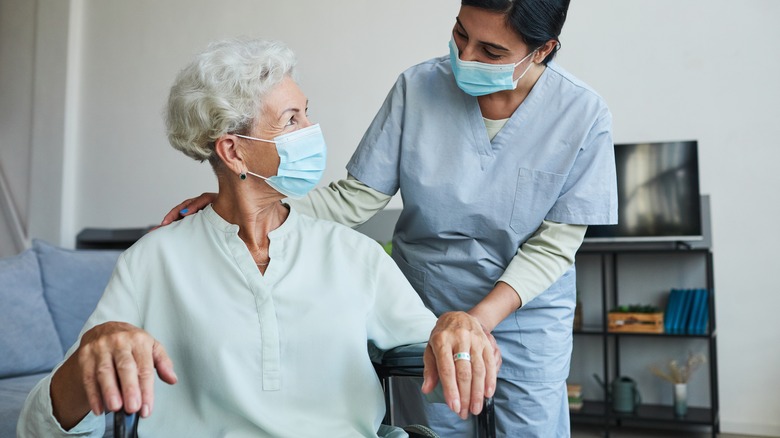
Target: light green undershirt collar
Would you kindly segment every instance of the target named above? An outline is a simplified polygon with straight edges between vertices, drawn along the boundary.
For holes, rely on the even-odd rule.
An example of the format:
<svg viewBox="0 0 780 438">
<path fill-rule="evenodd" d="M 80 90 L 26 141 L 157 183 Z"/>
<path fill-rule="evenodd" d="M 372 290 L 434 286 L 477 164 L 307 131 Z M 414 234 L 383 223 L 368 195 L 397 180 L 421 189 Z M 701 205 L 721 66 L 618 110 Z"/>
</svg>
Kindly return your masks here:
<svg viewBox="0 0 780 438">
<path fill-rule="evenodd" d="M 492 141 L 499 131 L 502 129 L 509 119 L 503 119 L 495 120 L 489 119 L 482 117 L 486 127 L 489 139 Z"/>
</svg>

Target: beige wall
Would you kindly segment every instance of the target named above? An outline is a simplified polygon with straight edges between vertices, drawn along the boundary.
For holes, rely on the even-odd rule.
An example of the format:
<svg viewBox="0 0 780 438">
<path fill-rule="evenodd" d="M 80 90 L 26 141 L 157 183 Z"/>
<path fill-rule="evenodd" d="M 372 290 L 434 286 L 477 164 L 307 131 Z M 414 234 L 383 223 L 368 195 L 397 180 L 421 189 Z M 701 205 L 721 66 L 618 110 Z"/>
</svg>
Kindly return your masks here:
<svg viewBox="0 0 780 438">
<path fill-rule="evenodd" d="M 208 167 L 179 155 L 165 144 L 160 114 L 168 86 L 183 63 L 209 40 L 243 33 L 285 40 L 299 55 L 302 87 L 310 99 L 312 117 L 322 124 L 330 148 L 325 182 L 344 175 L 344 165 L 398 73 L 415 62 L 446 53 L 449 31 L 458 8 L 457 0 L 370 2 L 357 0 L 292 2 L 245 0 L 138 0 L 0 0 L 0 163 L 27 234 L 72 246 L 76 232 L 86 226 L 122 227 L 155 224 L 170 207 L 186 197 L 216 187 Z M 780 404 L 775 372 L 780 369 L 779 328 L 773 323 L 780 299 L 773 273 L 780 236 L 764 230 L 780 213 L 777 200 L 780 124 L 776 122 L 780 92 L 775 77 L 780 68 L 778 51 L 780 2 L 769 0 L 633 0 L 572 1 L 559 62 L 602 94 L 613 110 L 616 142 L 685 139 L 699 139 L 702 192 L 711 195 L 719 332 L 718 337 L 723 431 L 780 436 Z M 8 254 L 9 233 L 0 228 L 0 254 Z"/>
</svg>

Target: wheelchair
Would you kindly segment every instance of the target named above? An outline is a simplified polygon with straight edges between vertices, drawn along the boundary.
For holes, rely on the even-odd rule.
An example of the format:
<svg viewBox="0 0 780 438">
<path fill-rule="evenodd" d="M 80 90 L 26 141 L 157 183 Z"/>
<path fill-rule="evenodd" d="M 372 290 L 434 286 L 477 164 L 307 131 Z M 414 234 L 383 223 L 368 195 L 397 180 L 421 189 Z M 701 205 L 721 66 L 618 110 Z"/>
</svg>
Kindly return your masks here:
<svg viewBox="0 0 780 438">
<path fill-rule="evenodd" d="M 427 343 L 422 343 L 400 346 L 385 352 L 379 360 L 373 363 L 383 388 L 385 398 L 386 412 L 383 424 L 394 424 L 393 411 L 394 401 L 393 390 L 393 378 L 400 377 L 421 377 L 424 368 L 423 356 Z M 126 414 L 122 411 L 114 412 L 114 438 L 136 438 L 138 423 L 140 416 L 136 414 Z M 477 438 L 495 438 L 495 418 L 494 407 L 492 398 L 486 398 L 482 412 L 477 416 Z M 440 438 L 435 432 L 423 425 L 410 425 L 402 428 L 409 434 L 410 438 Z"/>
</svg>

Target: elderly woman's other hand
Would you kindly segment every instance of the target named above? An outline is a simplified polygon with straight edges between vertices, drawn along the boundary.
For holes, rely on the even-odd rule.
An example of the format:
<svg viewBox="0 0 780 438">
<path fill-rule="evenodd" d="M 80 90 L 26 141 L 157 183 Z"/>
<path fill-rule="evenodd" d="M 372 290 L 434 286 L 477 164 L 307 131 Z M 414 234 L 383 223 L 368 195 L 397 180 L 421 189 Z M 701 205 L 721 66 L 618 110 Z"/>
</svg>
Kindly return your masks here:
<svg viewBox="0 0 780 438">
<path fill-rule="evenodd" d="M 464 312 L 449 312 L 442 315 L 431 333 L 428 345 L 424 355 L 424 380 L 422 391 L 426 394 L 430 393 L 440 380 L 447 406 L 465 420 L 470 412 L 475 415 L 481 412 L 485 397 L 492 397 L 495 391 L 498 368 L 500 367 L 500 354 L 495 341 L 490 334 L 486 332 L 476 318 Z"/>
<path fill-rule="evenodd" d="M 154 403 L 154 378 L 155 370 L 164 383 L 173 384 L 177 381 L 172 362 L 162 345 L 147 332 L 130 324 L 119 322 L 106 322 L 85 332 L 77 349 L 54 375 L 52 379 L 52 400 L 55 416 L 66 430 L 79 422 L 87 410 L 85 402 L 93 413 L 100 414 L 105 410 L 116 411 L 123 409 L 128 413 L 140 412 L 141 418 L 151 415 Z"/>
</svg>

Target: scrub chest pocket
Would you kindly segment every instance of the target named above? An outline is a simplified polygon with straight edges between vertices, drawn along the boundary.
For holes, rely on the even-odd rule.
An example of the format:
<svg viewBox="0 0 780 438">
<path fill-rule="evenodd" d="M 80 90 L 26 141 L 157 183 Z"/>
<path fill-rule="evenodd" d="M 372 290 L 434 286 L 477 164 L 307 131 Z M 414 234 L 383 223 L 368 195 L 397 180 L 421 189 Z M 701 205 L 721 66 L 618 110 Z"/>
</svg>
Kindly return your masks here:
<svg viewBox="0 0 780 438">
<path fill-rule="evenodd" d="M 511 229 L 520 235 L 529 236 L 535 232 L 557 200 L 566 179 L 566 175 L 552 173 L 539 170 L 520 168 L 518 172 L 514 203 L 510 223 Z"/>
</svg>

